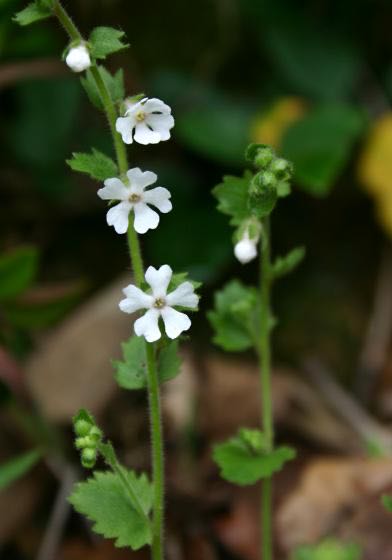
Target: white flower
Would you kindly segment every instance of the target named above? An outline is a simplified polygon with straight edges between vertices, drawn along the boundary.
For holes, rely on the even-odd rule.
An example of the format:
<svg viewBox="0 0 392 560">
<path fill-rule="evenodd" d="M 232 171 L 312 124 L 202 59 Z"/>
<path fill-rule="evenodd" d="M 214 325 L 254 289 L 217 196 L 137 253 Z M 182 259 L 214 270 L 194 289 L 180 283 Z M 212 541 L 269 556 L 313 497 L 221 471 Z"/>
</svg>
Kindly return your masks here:
<svg viewBox="0 0 392 560">
<path fill-rule="evenodd" d="M 91 67 L 91 60 L 89 52 L 86 46 L 82 44 L 79 45 L 71 48 L 68 53 L 65 60 L 70 69 L 75 72 L 81 72 Z"/>
<path fill-rule="evenodd" d="M 234 249 L 234 253 L 237 259 L 243 264 L 247 264 L 257 256 L 257 239 L 250 239 L 246 233 L 243 238 L 235 245 Z"/>
<path fill-rule="evenodd" d="M 158 321 L 162 317 L 168 338 L 174 339 L 191 327 L 191 321 L 187 315 L 174 309 L 173 306 L 179 306 L 196 309 L 198 302 L 198 297 L 194 292 L 193 284 L 188 281 L 182 283 L 171 293 L 167 294 L 167 290 L 173 274 L 172 269 L 167 265 L 163 265 L 158 270 L 151 266 L 146 270 L 145 279 L 151 288 L 151 294 L 144 292 L 132 284 L 124 288 L 123 292 L 126 298 L 120 301 L 119 306 L 124 313 L 133 313 L 141 309 L 147 309 L 146 313 L 135 321 L 134 329 L 137 336 L 144 336 L 148 342 L 157 341 L 161 336 Z"/>
<path fill-rule="evenodd" d="M 119 117 L 116 122 L 116 129 L 121 135 L 124 143 L 131 144 L 134 140 L 142 145 L 153 144 L 170 139 L 170 130 L 174 125 L 174 119 L 171 113 L 171 108 L 160 100 L 155 98 L 144 98 L 137 102 L 126 102 L 127 109 L 124 117 Z"/>
<path fill-rule="evenodd" d="M 140 168 L 134 168 L 126 172 L 128 183 L 124 184 L 119 178 L 110 178 L 104 181 L 104 188 L 99 189 L 97 193 L 100 198 L 104 200 L 119 200 L 120 203 L 110 208 L 107 214 L 107 221 L 108 225 L 113 226 L 116 232 L 120 234 L 126 233 L 129 222 L 129 214 L 133 209 L 134 215 L 134 227 L 136 231 L 141 234 L 145 233 L 150 229 L 154 229 L 158 226 L 159 220 L 159 214 L 153 210 L 148 205 L 150 204 L 156 207 L 161 213 L 167 213 L 172 209 L 171 194 L 166 188 L 158 187 L 149 190 L 145 190 L 146 187 L 155 183 L 157 179 L 157 175 L 150 171 L 141 172 Z"/>
</svg>

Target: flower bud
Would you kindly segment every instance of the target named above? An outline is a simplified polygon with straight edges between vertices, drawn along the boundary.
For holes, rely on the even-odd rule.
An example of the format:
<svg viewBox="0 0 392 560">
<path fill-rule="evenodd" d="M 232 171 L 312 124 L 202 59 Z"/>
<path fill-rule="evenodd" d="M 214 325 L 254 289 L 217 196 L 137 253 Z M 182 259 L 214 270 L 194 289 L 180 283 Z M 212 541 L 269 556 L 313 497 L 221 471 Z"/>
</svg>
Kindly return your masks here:
<svg viewBox="0 0 392 560">
<path fill-rule="evenodd" d="M 270 170 L 278 180 L 290 180 L 293 172 L 293 167 L 291 163 L 286 160 L 282 158 L 277 158 L 271 163 Z"/>
<path fill-rule="evenodd" d="M 93 468 L 95 465 L 97 457 L 97 452 L 95 449 L 89 448 L 84 448 L 81 454 L 81 462 L 84 468 Z"/>
<path fill-rule="evenodd" d="M 70 69 L 75 72 L 82 72 L 87 69 L 91 67 L 91 60 L 89 51 L 83 43 L 78 45 L 70 48 L 67 55 L 65 60 Z"/>
<path fill-rule="evenodd" d="M 237 259 L 243 264 L 247 264 L 257 256 L 257 239 L 251 239 L 246 235 L 238 242 L 237 242 L 234 248 L 234 253 Z"/>
<path fill-rule="evenodd" d="M 80 419 L 75 423 L 74 428 L 75 434 L 80 437 L 83 437 L 88 435 L 92 427 L 91 423 L 90 423 L 86 420 Z"/>
<path fill-rule="evenodd" d="M 247 148 L 245 154 L 246 160 L 251 162 L 257 167 L 261 169 L 266 169 L 275 157 L 274 151 L 269 146 L 262 144 L 250 144 Z"/>
</svg>

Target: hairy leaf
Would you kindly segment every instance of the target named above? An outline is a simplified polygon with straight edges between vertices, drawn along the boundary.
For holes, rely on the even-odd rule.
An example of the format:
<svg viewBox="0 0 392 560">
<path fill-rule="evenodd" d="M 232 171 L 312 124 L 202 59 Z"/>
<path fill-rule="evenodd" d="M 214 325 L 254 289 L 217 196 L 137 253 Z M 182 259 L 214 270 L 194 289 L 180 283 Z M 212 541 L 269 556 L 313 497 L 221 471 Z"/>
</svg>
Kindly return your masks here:
<svg viewBox="0 0 392 560">
<path fill-rule="evenodd" d="M 304 247 L 300 246 L 293 249 L 289 253 L 282 257 L 278 256 L 273 264 L 272 269 L 272 273 L 274 278 L 279 278 L 290 273 L 292 271 L 299 265 L 304 258 L 306 252 Z"/>
<path fill-rule="evenodd" d="M 260 442 L 259 448 L 252 446 L 241 431 L 237 435 L 226 442 L 214 446 L 213 455 L 214 460 L 221 469 L 221 476 L 226 480 L 239 485 L 248 485 L 253 484 L 259 480 L 270 476 L 281 469 L 284 464 L 295 457 L 295 452 L 293 448 L 282 446 L 277 448 L 269 452 L 263 450 Z"/>
<path fill-rule="evenodd" d="M 315 545 L 306 545 L 298 548 L 291 557 L 291 560 L 360 560 L 362 557 L 360 547 L 354 543 L 342 543 L 335 539 L 328 539 Z"/>
<path fill-rule="evenodd" d="M 72 153 L 72 159 L 66 160 L 66 163 L 75 171 L 85 173 L 93 179 L 101 181 L 118 175 L 118 169 L 116 164 L 112 159 L 101 152 L 93 148 L 91 154 L 85 153 Z"/>
<path fill-rule="evenodd" d="M 113 365 L 116 371 L 115 377 L 119 386 L 125 389 L 131 390 L 144 389 L 147 385 L 147 375 L 146 344 L 143 337 L 132 336 L 127 342 L 122 344 L 123 356 L 123 361 L 114 361 Z M 172 341 L 158 351 L 158 370 L 159 382 L 162 383 L 175 377 L 180 373 L 181 360 L 178 354 L 178 341 Z"/>
<path fill-rule="evenodd" d="M 109 55 L 124 49 L 130 46 L 122 41 L 125 35 L 125 32 L 109 27 L 96 27 L 89 36 L 89 42 L 91 46 L 91 51 L 94 58 L 99 59 L 105 59 Z"/>
<path fill-rule="evenodd" d="M 134 551 L 151 542 L 151 527 L 138 512 L 124 488 L 119 476 L 111 472 L 95 472 L 93 477 L 84 482 L 77 484 L 69 500 L 77 512 L 81 513 L 94 523 L 93 530 L 106 538 L 115 539 L 116 547 L 131 547 Z M 133 471 L 124 471 L 129 483 L 132 487 L 146 515 L 150 512 L 152 504 L 152 486 L 144 473 L 138 477 Z"/>
<path fill-rule="evenodd" d="M 125 95 L 125 91 L 123 70 L 119 69 L 113 76 L 107 69 L 100 65 L 98 68 L 102 78 L 104 81 L 110 93 L 112 99 L 114 103 L 122 101 Z M 89 99 L 94 106 L 100 110 L 104 110 L 100 95 L 90 70 L 87 70 L 85 77 L 80 78 L 82 85 L 86 92 Z"/>
<path fill-rule="evenodd" d="M 252 347 L 254 343 L 254 337 L 257 330 L 257 311 L 258 301 L 257 290 L 252 287 L 247 287 L 237 280 L 234 280 L 229 283 L 220 291 L 215 294 L 214 303 L 214 310 L 208 312 L 208 318 L 215 331 L 213 339 L 213 342 L 225 350 L 230 351 L 242 351 Z"/>
<path fill-rule="evenodd" d="M 9 254 L 4 255 L 0 257 L 0 299 L 8 299 L 16 296 L 28 288 L 35 279 L 37 273 L 38 257 L 38 251 L 33 247 L 23 247 L 15 250 Z"/>
<path fill-rule="evenodd" d="M 248 207 L 248 191 L 251 175 L 248 171 L 243 177 L 225 176 L 222 183 L 218 184 L 213 190 L 213 194 L 218 200 L 218 209 L 221 213 L 231 216 L 231 225 L 240 225 L 250 214 Z"/>
<path fill-rule="evenodd" d="M 13 19 L 17 23 L 22 26 L 26 26 L 36 22 L 47 18 L 51 16 L 51 11 L 43 6 L 40 6 L 34 2 L 32 2 L 25 8 L 16 14 Z"/>
<path fill-rule="evenodd" d="M 40 452 L 35 450 L 26 453 L 9 461 L 6 463 L 0 465 L 0 490 L 4 489 L 18 479 L 25 475 L 39 460 L 41 456 Z"/>
</svg>

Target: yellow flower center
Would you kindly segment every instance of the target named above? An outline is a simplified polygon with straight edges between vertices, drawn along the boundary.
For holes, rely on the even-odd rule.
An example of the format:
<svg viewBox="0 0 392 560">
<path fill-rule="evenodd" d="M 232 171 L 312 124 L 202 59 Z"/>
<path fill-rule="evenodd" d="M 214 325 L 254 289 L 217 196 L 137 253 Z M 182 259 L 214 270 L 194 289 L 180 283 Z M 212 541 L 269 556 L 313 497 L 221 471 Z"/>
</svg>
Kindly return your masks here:
<svg viewBox="0 0 392 560">
<path fill-rule="evenodd" d="M 142 110 L 138 112 L 135 117 L 137 122 L 141 122 L 145 120 L 145 114 Z"/>
<path fill-rule="evenodd" d="M 140 202 L 141 198 L 139 194 L 134 193 L 130 195 L 128 200 L 130 201 L 128 202 L 135 203 Z"/>
<path fill-rule="evenodd" d="M 158 309 L 162 309 L 166 304 L 165 300 L 162 298 L 157 298 L 154 303 L 154 307 Z"/>
</svg>

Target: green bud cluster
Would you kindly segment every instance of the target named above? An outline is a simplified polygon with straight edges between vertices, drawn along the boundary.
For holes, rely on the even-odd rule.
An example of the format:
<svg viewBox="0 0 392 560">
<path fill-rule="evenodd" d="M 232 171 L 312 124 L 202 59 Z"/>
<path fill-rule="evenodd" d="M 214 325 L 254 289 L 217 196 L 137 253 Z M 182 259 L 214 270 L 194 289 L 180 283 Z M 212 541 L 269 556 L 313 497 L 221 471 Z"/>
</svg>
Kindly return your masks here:
<svg viewBox="0 0 392 560">
<path fill-rule="evenodd" d="M 247 149 L 245 155 L 246 159 L 252 163 L 258 170 L 254 176 L 250 183 L 249 190 L 248 206 L 251 213 L 261 219 L 273 210 L 279 196 L 285 196 L 289 191 L 289 182 L 292 178 L 293 170 L 292 164 L 286 160 L 277 156 L 272 148 L 263 144 L 250 144 Z"/>
<path fill-rule="evenodd" d="M 81 453 L 81 462 L 84 468 L 93 468 L 96 462 L 98 453 L 98 446 L 102 439 L 102 432 L 94 423 L 84 419 L 77 419 L 74 424 L 74 429 L 76 437 L 75 442 L 75 446 Z"/>
</svg>

